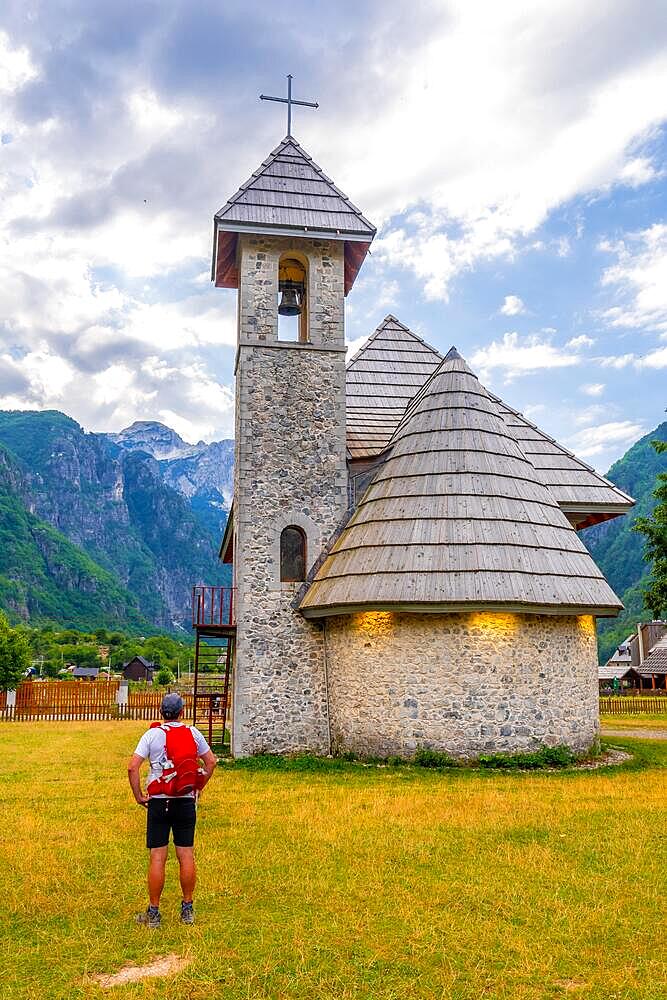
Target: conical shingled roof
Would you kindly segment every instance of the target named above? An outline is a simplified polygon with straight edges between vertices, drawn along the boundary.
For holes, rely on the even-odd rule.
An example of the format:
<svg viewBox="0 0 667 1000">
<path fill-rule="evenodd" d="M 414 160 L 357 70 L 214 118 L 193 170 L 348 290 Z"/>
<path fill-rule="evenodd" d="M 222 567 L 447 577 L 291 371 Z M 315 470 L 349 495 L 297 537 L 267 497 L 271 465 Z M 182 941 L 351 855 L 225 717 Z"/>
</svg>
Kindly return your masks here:
<svg viewBox="0 0 667 1000">
<path fill-rule="evenodd" d="M 448 355 L 408 408 L 393 437 L 389 457 L 379 471 L 301 601 L 300 610 L 309 617 L 373 608 L 437 611 L 500 609 L 537 613 L 614 615 L 622 606 L 504 422 L 497 405 L 455 350 Z"/>
<path fill-rule="evenodd" d="M 438 367 L 443 357 L 393 316 L 388 315 L 348 364 L 346 374 L 347 449 L 353 459 L 375 455 L 387 446 L 410 401 Z"/>
<path fill-rule="evenodd" d="M 403 416 L 408 403 L 428 380 L 442 359 L 442 355 L 392 316 L 388 316 L 347 365 L 347 423 L 348 451 L 352 459 L 374 457 L 384 450 Z M 633 506 L 634 500 L 496 396 L 488 393 L 496 403 L 506 424 L 537 471 L 537 475 L 578 528 L 600 522 L 625 512 Z M 398 353 L 397 330 L 404 339 L 404 353 Z"/>
<path fill-rule="evenodd" d="M 349 291 L 376 232 L 375 228 L 305 151 L 293 137 L 288 136 L 276 147 L 265 161 L 214 216 L 215 231 L 213 277 L 219 287 L 238 287 L 235 259 L 235 239 L 240 232 L 271 234 L 297 234 L 314 238 L 320 237 L 345 241 L 345 292 Z"/>
</svg>

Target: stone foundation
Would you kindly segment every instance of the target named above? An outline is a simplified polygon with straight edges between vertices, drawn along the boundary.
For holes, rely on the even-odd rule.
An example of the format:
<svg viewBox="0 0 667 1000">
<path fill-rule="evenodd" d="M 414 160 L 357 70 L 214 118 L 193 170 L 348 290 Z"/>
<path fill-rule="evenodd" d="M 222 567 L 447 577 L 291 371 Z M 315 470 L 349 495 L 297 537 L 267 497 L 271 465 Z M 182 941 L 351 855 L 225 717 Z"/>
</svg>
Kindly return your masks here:
<svg viewBox="0 0 667 1000">
<path fill-rule="evenodd" d="M 326 619 L 326 636 L 331 733 L 334 751 L 351 751 L 364 755 L 411 755 L 419 746 L 441 750 L 462 758 L 484 753 L 526 751 L 542 745 L 566 744 L 577 752 L 589 749 L 599 731 L 596 634 L 594 619 L 588 616 L 572 617 L 478 612 L 448 615 L 372 612 Z"/>
</svg>

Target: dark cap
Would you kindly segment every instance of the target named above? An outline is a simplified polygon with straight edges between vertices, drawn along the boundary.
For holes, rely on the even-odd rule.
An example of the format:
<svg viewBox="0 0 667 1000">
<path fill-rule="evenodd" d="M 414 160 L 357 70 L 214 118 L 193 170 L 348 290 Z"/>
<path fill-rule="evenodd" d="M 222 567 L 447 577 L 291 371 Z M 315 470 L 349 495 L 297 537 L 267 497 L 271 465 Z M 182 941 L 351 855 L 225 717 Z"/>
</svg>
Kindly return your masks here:
<svg viewBox="0 0 667 1000">
<path fill-rule="evenodd" d="M 175 718 L 180 714 L 184 707 L 184 701 L 178 693 L 172 692 L 165 695 L 162 700 L 161 707 L 161 713 L 164 718 Z"/>
</svg>

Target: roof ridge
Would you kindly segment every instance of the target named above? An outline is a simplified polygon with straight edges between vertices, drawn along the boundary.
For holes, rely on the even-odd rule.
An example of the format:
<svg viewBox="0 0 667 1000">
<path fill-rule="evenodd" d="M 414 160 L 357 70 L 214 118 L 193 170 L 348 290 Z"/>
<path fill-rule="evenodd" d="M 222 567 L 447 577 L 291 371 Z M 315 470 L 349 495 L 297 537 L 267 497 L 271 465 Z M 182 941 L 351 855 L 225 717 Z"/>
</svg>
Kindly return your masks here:
<svg viewBox="0 0 667 1000">
<path fill-rule="evenodd" d="M 359 359 L 360 355 L 388 329 L 388 323 L 396 323 L 402 330 L 419 343 L 424 345 L 435 355 L 441 359 L 442 355 L 422 338 L 399 320 L 389 312 L 371 334 L 365 340 L 350 360 L 347 362 L 346 369 L 350 370 L 351 366 Z"/>
</svg>

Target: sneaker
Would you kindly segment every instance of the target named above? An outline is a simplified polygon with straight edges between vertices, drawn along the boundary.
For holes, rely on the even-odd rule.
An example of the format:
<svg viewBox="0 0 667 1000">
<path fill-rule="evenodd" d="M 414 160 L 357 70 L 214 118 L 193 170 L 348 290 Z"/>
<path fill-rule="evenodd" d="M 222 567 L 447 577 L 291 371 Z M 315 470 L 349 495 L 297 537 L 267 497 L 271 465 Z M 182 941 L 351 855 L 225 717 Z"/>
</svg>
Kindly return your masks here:
<svg viewBox="0 0 667 1000">
<path fill-rule="evenodd" d="M 161 927 L 161 915 L 159 910 L 152 911 L 149 907 L 146 911 L 137 914 L 135 919 L 137 924 L 144 925 L 152 929 L 156 929 Z"/>
<path fill-rule="evenodd" d="M 183 902 L 181 904 L 181 922 L 184 924 L 191 925 L 195 923 L 195 916 L 192 902 L 187 903 Z"/>
</svg>

